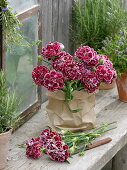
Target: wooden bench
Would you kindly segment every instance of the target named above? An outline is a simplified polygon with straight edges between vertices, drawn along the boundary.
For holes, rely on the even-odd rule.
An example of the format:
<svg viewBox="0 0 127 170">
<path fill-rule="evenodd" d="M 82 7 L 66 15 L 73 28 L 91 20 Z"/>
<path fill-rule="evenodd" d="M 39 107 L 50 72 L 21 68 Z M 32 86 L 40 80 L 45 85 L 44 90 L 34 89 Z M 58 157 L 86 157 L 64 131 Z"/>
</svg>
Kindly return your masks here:
<svg viewBox="0 0 127 170">
<path fill-rule="evenodd" d="M 74 155 L 73 158 L 69 158 L 70 164 L 66 163 L 60 163 L 50 160 L 47 155 L 44 154 L 40 159 L 36 160 L 26 158 L 25 153 L 25 149 L 21 149 L 17 146 L 15 145 L 23 143 L 26 140 L 39 135 L 42 129 L 46 128 L 46 127 L 48 123 L 48 119 L 45 111 L 45 107 L 47 103 L 42 104 L 42 107 L 40 111 L 35 115 L 26 123 L 21 127 L 14 132 L 12 136 L 8 159 L 8 164 L 5 170 L 99 170 L 103 168 L 117 153 L 117 152 L 127 144 L 127 103 L 121 102 L 122 101 L 118 100 L 118 97 L 117 88 L 106 91 L 107 90 L 100 90 L 96 95 L 96 108 L 95 108 L 97 115 L 97 124 L 99 124 L 103 122 L 107 122 L 118 121 L 117 128 L 104 134 L 99 138 L 101 139 L 102 138 L 111 137 L 113 141 L 105 145 L 86 151 L 84 156 L 82 156 Z"/>
</svg>

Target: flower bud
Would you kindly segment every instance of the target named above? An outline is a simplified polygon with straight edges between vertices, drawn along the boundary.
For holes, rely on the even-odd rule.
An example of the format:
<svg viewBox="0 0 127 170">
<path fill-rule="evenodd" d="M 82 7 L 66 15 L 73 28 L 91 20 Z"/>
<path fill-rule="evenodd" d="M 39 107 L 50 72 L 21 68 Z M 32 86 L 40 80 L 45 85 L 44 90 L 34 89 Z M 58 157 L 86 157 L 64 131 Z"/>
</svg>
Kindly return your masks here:
<svg viewBox="0 0 127 170">
<path fill-rule="evenodd" d="M 72 134 L 72 132 L 68 130 L 61 130 L 61 134 L 65 135 L 68 134 Z"/>
<path fill-rule="evenodd" d="M 106 127 L 108 126 L 108 123 L 103 123 L 102 125 Z"/>
<path fill-rule="evenodd" d="M 103 64 L 103 59 L 101 57 L 99 60 L 99 64 Z"/>
<path fill-rule="evenodd" d="M 46 151 L 46 148 L 42 148 L 41 151 L 44 152 Z"/>
<path fill-rule="evenodd" d="M 75 143 L 78 139 L 78 137 L 74 137 L 73 140 Z"/>
<path fill-rule="evenodd" d="M 93 67 L 92 66 L 91 71 L 96 71 L 96 69 L 97 68 Z"/>
<path fill-rule="evenodd" d="M 64 49 L 64 45 L 62 44 L 60 44 L 60 49 L 63 50 Z"/>
<path fill-rule="evenodd" d="M 74 153 L 76 148 L 77 147 L 73 146 L 68 150 L 72 153 Z"/>
<path fill-rule="evenodd" d="M 65 139 L 65 136 L 62 136 L 62 139 Z"/>
<path fill-rule="evenodd" d="M 38 59 L 38 61 L 43 61 L 42 55 L 41 57 L 39 54 Z"/>
<path fill-rule="evenodd" d="M 88 141 L 89 141 L 89 137 L 87 136 L 84 138 Z"/>
<path fill-rule="evenodd" d="M 82 156 L 86 153 L 82 152 L 78 152 L 80 153 L 77 155 Z"/>
<path fill-rule="evenodd" d="M 100 134 L 96 134 L 92 133 L 91 136 L 97 137 L 98 136 L 102 136 Z"/>
</svg>

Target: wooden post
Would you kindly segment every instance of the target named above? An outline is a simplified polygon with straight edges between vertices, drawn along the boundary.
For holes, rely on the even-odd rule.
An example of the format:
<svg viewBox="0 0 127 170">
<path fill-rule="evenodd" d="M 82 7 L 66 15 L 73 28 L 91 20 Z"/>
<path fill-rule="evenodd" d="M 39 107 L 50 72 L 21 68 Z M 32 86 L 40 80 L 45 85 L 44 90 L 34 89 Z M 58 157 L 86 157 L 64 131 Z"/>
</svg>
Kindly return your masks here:
<svg viewBox="0 0 127 170">
<path fill-rule="evenodd" d="M 41 40 L 42 40 L 42 0 L 38 0 L 38 4 L 40 5 L 38 13 L 38 39 Z M 37 89 L 38 97 L 38 99 L 41 105 L 42 102 L 42 90 L 41 86 L 38 86 Z M 42 47 L 42 41 L 39 45 L 38 50 L 38 55 L 40 55 Z M 39 61 L 38 62 L 37 64 L 40 65 L 43 63 Z"/>
<path fill-rule="evenodd" d="M 2 26 L 2 9 L 0 7 L 0 69 L 2 69 L 2 62 L 3 48 L 3 34 L 2 31 L 3 33 Z"/>
</svg>

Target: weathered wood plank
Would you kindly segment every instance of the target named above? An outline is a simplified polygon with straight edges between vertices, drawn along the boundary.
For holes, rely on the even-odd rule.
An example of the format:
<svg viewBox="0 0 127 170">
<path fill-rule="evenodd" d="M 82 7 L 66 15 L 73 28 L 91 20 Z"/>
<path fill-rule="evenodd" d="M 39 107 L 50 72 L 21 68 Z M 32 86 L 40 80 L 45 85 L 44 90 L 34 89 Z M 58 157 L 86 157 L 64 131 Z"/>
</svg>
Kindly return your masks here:
<svg viewBox="0 0 127 170">
<path fill-rule="evenodd" d="M 113 166 L 112 170 L 126 170 L 127 168 L 127 145 L 123 147 L 116 155 L 113 159 Z"/>
<path fill-rule="evenodd" d="M 113 90 L 105 91 L 100 91 L 97 95 L 96 99 L 97 97 L 96 111 L 98 116 L 97 121 L 98 124 L 102 123 L 100 122 L 105 122 L 118 121 L 118 128 L 114 130 L 110 131 L 105 134 L 100 138 L 110 137 L 113 139 L 112 142 L 103 146 L 86 151 L 86 153 L 84 156 L 80 157 L 78 155 L 74 155 L 73 158 L 70 158 L 70 164 L 64 163 L 59 163 L 49 160 L 50 159 L 46 155 L 41 158 L 37 160 L 33 160 L 25 158 L 25 153 L 24 149 L 20 149 L 15 146 L 16 144 L 20 144 L 27 139 L 34 137 L 39 135 L 42 129 L 45 128 L 48 123 L 48 119 L 45 110 L 46 103 L 42 105 L 42 109 L 37 114 L 14 133 L 12 137 L 11 146 L 11 151 L 9 152 L 9 156 L 8 167 L 4 170 L 26 170 L 24 169 L 31 170 L 57 170 L 55 169 L 64 170 L 75 170 L 79 169 L 86 170 L 99 170 L 106 165 L 106 163 L 110 161 L 114 156 L 127 142 L 127 127 L 126 129 L 127 121 L 127 103 L 124 103 L 120 101 L 116 97 L 117 91 L 118 90 L 114 89 Z M 103 103 L 100 101 L 103 101 L 106 100 Z"/>
<path fill-rule="evenodd" d="M 51 42 L 53 38 L 52 33 L 52 0 L 42 0 L 41 4 L 42 2 L 42 46 L 44 46 L 47 44 L 45 43 Z M 42 103 L 46 101 L 47 99 L 46 94 L 45 96 L 46 90 L 46 89 L 42 87 Z"/>
<path fill-rule="evenodd" d="M 25 19 L 38 12 L 39 6 L 40 5 L 35 5 L 30 8 L 17 14 L 18 19 L 21 21 Z"/>
<path fill-rule="evenodd" d="M 52 41 L 52 0 L 42 0 L 42 21 L 43 25 L 42 32 L 42 40 L 43 46 L 47 43 L 51 41 Z"/>
<path fill-rule="evenodd" d="M 96 100 L 97 98 L 96 102 L 96 106 L 95 110 L 98 115 L 99 113 L 104 107 L 105 105 L 105 109 L 107 109 L 106 106 L 109 106 L 110 103 L 112 103 L 118 99 L 118 94 L 117 90 L 112 89 L 108 90 L 100 90 L 99 93 L 96 94 Z M 111 98 L 110 99 L 110 100 L 107 99 Z"/>
<path fill-rule="evenodd" d="M 59 13 L 58 28 L 58 41 L 62 42 L 65 46 L 65 50 L 69 52 L 69 30 L 71 18 L 72 2 L 72 0 L 60 0 L 59 3 Z"/>
<path fill-rule="evenodd" d="M 59 13 L 59 1 L 57 0 L 52 0 L 52 40 L 54 41 L 58 41 L 58 27 Z"/>
<path fill-rule="evenodd" d="M 69 40 L 69 27 L 71 22 L 71 18 L 72 4 L 73 0 L 42 0 L 42 17 L 43 29 L 42 27 L 43 37 L 42 35 L 43 44 L 44 46 L 47 42 L 52 41 L 59 41 L 65 44 L 65 47 L 66 45 L 68 49 L 69 47 L 68 48 Z"/>
<path fill-rule="evenodd" d="M 73 0 L 69 0 L 68 2 L 67 0 L 67 5 L 66 5 L 68 8 L 67 7 L 68 11 L 68 20 L 67 33 L 67 44 L 68 52 L 71 53 L 72 51 L 72 45 L 74 44 L 72 44 L 70 39 L 71 39 L 70 35 L 71 37 L 70 30 L 72 22 L 72 12 Z M 72 55 L 74 55 L 73 53 Z"/>
<path fill-rule="evenodd" d="M 102 170 L 112 170 L 112 160 L 111 160 L 105 165 L 106 166 L 101 169 Z"/>
</svg>

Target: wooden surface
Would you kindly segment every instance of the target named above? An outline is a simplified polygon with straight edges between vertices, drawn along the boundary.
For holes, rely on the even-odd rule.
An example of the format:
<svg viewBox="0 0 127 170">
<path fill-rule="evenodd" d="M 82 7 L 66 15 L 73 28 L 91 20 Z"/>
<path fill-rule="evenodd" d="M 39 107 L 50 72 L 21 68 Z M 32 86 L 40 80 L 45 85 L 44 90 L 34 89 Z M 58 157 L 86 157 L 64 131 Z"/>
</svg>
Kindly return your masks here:
<svg viewBox="0 0 127 170">
<path fill-rule="evenodd" d="M 42 21 L 43 25 L 42 32 L 43 33 L 42 36 L 43 46 L 47 43 L 51 41 L 58 41 L 64 44 L 65 46 L 65 50 L 69 51 L 70 47 L 69 38 L 69 28 L 71 23 L 71 19 L 72 5 L 73 0 L 42 0 Z"/>
<path fill-rule="evenodd" d="M 100 170 L 112 170 L 112 160 L 111 160 Z"/>
<path fill-rule="evenodd" d="M 39 5 L 33 5 L 31 8 L 27 9 L 26 10 L 21 12 L 17 14 L 17 16 L 20 21 L 24 20 L 32 15 L 37 13 L 39 9 Z"/>
<path fill-rule="evenodd" d="M 112 168 L 113 166 L 112 170 L 127 170 L 127 145 L 125 145 L 117 154 L 113 159 L 112 162 Z"/>
<path fill-rule="evenodd" d="M 20 144 L 24 142 L 26 140 L 39 135 L 42 129 L 46 128 L 46 127 L 48 123 L 48 119 L 45 110 L 46 103 L 42 104 L 42 109 L 33 117 L 26 123 L 16 131 L 15 132 L 12 136 L 11 144 L 9 154 L 8 161 L 8 165 L 6 169 L 4 170 L 79 170 L 77 169 L 86 170 L 99 170 L 106 165 L 106 163 L 110 161 L 119 150 L 124 147 L 127 142 L 127 103 L 124 103 L 118 100 L 118 96 L 116 88 L 111 90 L 106 91 L 100 90 L 96 95 L 96 108 L 95 108 L 97 115 L 97 124 L 101 124 L 99 123 L 104 122 L 118 121 L 117 129 L 110 131 L 103 135 L 100 139 L 102 138 L 111 137 L 113 141 L 105 145 L 86 151 L 84 156 L 80 157 L 78 155 L 74 155 L 73 158 L 69 158 L 70 164 L 66 163 L 58 163 L 53 161 L 49 159 L 47 155 L 43 155 L 40 159 L 36 160 L 29 159 L 25 157 L 25 150 L 17 147 L 16 144 Z"/>
</svg>

